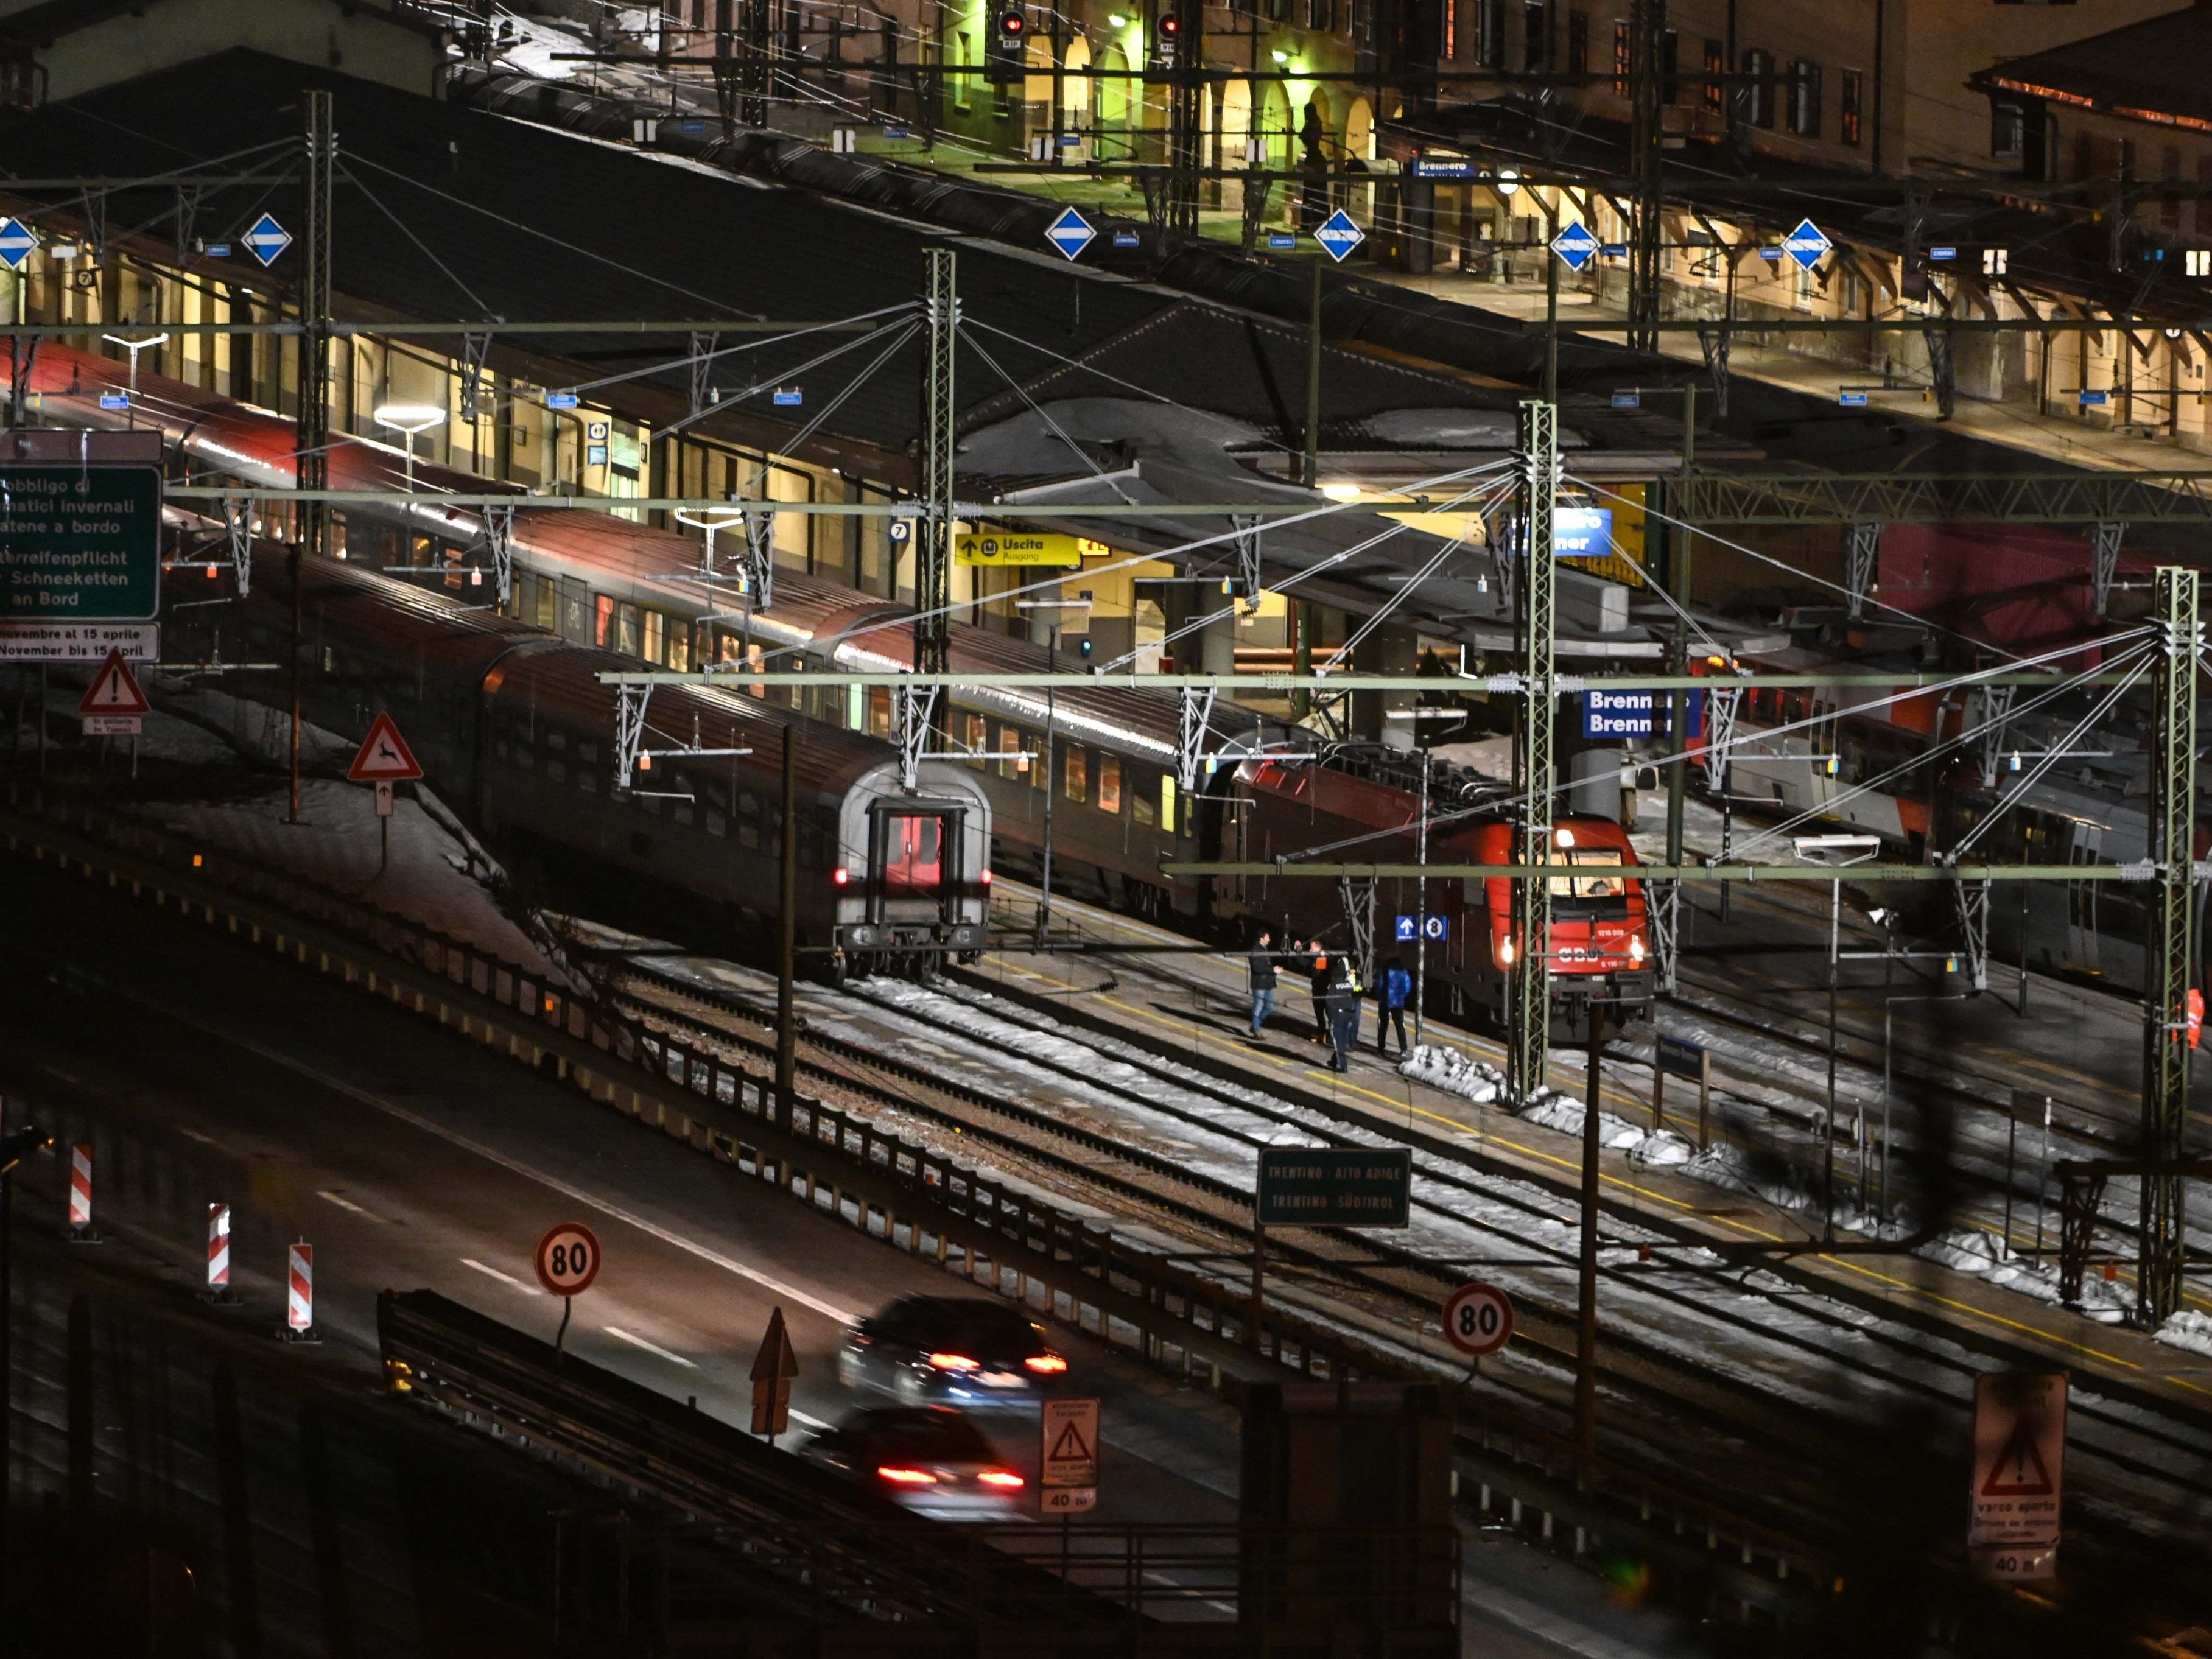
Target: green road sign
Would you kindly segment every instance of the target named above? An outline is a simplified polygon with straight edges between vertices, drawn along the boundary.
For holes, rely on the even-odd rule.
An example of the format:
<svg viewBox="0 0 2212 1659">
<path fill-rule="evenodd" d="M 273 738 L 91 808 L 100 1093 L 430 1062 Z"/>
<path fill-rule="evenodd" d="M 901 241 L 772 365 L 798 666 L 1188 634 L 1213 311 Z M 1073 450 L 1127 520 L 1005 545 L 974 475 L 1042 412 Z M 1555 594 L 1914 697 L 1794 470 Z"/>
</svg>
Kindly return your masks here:
<svg viewBox="0 0 2212 1659">
<path fill-rule="evenodd" d="M 1402 1149 L 1297 1148 L 1263 1150 L 1261 1154 L 1255 1218 L 1261 1226 L 1306 1225 L 1405 1227 L 1409 1220 L 1410 1152 Z"/>
<path fill-rule="evenodd" d="M 11 465 L 0 466 L 0 619 L 13 621 L 122 622 L 152 620 L 158 613 L 160 593 L 159 553 L 161 479 L 154 466 L 86 465 Z"/>
</svg>

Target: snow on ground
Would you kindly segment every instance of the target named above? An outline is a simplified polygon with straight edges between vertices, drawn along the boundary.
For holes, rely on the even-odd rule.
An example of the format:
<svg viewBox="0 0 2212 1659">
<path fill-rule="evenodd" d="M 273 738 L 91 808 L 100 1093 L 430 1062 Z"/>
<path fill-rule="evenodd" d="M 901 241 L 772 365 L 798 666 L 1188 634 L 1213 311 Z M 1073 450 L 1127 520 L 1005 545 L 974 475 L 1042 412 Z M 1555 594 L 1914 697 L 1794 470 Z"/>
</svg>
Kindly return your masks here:
<svg viewBox="0 0 2212 1659">
<path fill-rule="evenodd" d="M 2196 1310 L 2182 1310 L 2169 1317 L 2154 1337 L 2157 1341 L 2212 1358 L 2212 1316 Z"/>
</svg>

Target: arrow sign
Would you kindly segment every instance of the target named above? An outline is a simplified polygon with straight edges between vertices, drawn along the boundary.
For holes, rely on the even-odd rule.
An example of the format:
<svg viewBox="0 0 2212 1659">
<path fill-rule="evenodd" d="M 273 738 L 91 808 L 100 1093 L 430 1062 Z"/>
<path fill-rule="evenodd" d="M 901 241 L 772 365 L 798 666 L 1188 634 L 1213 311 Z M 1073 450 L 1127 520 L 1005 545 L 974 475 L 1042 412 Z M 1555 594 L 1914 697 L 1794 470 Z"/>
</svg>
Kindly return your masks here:
<svg viewBox="0 0 2212 1659">
<path fill-rule="evenodd" d="M 1577 222 L 1563 228 L 1549 244 L 1555 255 L 1572 270 L 1578 273 L 1600 251 L 1602 244 L 1583 224 Z"/>
<path fill-rule="evenodd" d="M 1782 242 L 1782 252 L 1809 271 L 1833 246 L 1832 240 L 1808 217 L 1802 220 Z"/>
<path fill-rule="evenodd" d="M 1344 210 L 1340 209 L 1334 212 L 1312 234 L 1334 260 L 1340 264 L 1365 239 L 1364 234 Z"/>
<path fill-rule="evenodd" d="M 425 775 L 387 713 L 378 714 L 346 774 L 349 781 L 386 783 L 421 780 Z"/>
<path fill-rule="evenodd" d="M 0 261 L 11 270 L 18 270 L 40 245 L 36 234 L 19 220 L 9 218 L 0 221 Z"/>
<path fill-rule="evenodd" d="M 750 1374 L 752 1388 L 751 1432 L 774 1437 L 788 1429 L 791 1383 L 799 1370 L 780 1306 L 774 1309 Z"/>
<path fill-rule="evenodd" d="M 264 212 L 240 240 L 265 269 L 291 245 L 294 239 L 270 215 Z"/>
<path fill-rule="evenodd" d="M 1076 259 L 1096 237 L 1097 232 L 1074 207 L 1069 206 L 1054 220 L 1044 233 L 1045 240 L 1071 262 Z"/>
<path fill-rule="evenodd" d="M 150 705 L 119 648 L 110 650 L 79 703 L 79 714 L 88 717 L 142 716 L 151 712 Z"/>
</svg>

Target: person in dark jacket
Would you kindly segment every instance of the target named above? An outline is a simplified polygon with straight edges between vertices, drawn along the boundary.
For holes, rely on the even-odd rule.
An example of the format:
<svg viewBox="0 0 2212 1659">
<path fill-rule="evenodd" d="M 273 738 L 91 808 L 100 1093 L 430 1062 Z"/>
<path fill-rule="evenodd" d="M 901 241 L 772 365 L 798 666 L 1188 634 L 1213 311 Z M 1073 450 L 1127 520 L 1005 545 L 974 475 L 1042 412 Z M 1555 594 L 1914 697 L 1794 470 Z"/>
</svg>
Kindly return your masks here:
<svg viewBox="0 0 2212 1659">
<path fill-rule="evenodd" d="M 1392 957 L 1386 964 L 1376 988 L 1378 1004 L 1377 1054 L 1388 1055 L 1387 1037 L 1395 1024 L 1401 1059 L 1409 1053 L 1405 1021 L 1405 1009 L 1413 990 L 1413 979 L 1399 957 Z"/>
<path fill-rule="evenodd" d="M 1317 1044 L 1325 1044 L 1329 1042 L 1330 1023 L 1328 1002 L 1331 958 L 1320 939 L 1316 938 L 1305 943 L 1315 1030 L 1311 1041 Z"/>
<path fill-rule="evenodd" d="M 1327 1018 L 1331 1049 L 1331 1070 L 1348 1073 L 1350 1054 L 1358 1045 L 1360 1018 L 1361 987 L 1349 955 L 1341 954 L 1332 959 L 1326 980 Z"/>
<path fill-rule="evenodd" d="M 1251 1034 L 1255 1040 L 1262 1037 L 1264 1023 L 1272 1012 L 1278 977 L 1273 951 L 1271 931 L 1262 928 L 1259 933 L 1249 957 L 1249 988 L 1252 1001 L 1250 1018 Z"/>
</svg>

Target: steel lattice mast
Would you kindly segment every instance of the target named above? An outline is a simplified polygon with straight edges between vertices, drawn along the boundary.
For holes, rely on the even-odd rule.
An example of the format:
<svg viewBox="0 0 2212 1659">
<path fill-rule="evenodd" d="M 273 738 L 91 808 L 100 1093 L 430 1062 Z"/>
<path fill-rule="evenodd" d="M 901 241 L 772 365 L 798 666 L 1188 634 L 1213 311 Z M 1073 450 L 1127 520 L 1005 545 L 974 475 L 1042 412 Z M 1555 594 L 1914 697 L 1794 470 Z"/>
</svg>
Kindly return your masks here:
<svg viewBox="0 0 2212 1659">
<path fill-rule="evenodd" d="M 2158 892 L 2152 902 L 2146 962 L 2145 1014 L 2146 1047 L 2141 1149 L 2143 1159 L 2173 1169 L 2185 1157 L 2191 1051 L 2186 1039 L 2186 999 L 2193 983 L 2193 933 L 2196 733 L 2196 688 L 2201 640 L 2197 570 L 2165 567 L 2157 574 L 2156 617 L 2161 638 L 2154 696 L 2158 722 L 2148 855 L 2158 873 Z M 2142 1176 L 2138 1315 L 2147 1325 L 2157 1326 L 2179 1308 L 2183 1287 L 2185 1177 L 2162 1170 Z"/>
<path fill-rule="evenodd" d="M 1553 520 L 1559 473 L 1556 408 L 1534 399 L 1521 404 L 1520 441 L 1523 473 L 1520 502 L 1522 673 L 1526 690 L 1515 744 L 1514 787 L 1521 799 L 1518 857 L 1529 862 L 1547 860 L 1552 842 L 1554 715 L 1555 584 Z M 1508 975 L 1508 1094 L 1516 1102 L 1527 1103 L 1543 1082 L 1549 1026 L 1549 895 L 1547 879 L 1540 876 L 1514 880 L 1510 940 L 1516 955 Z"/>
</svg>

